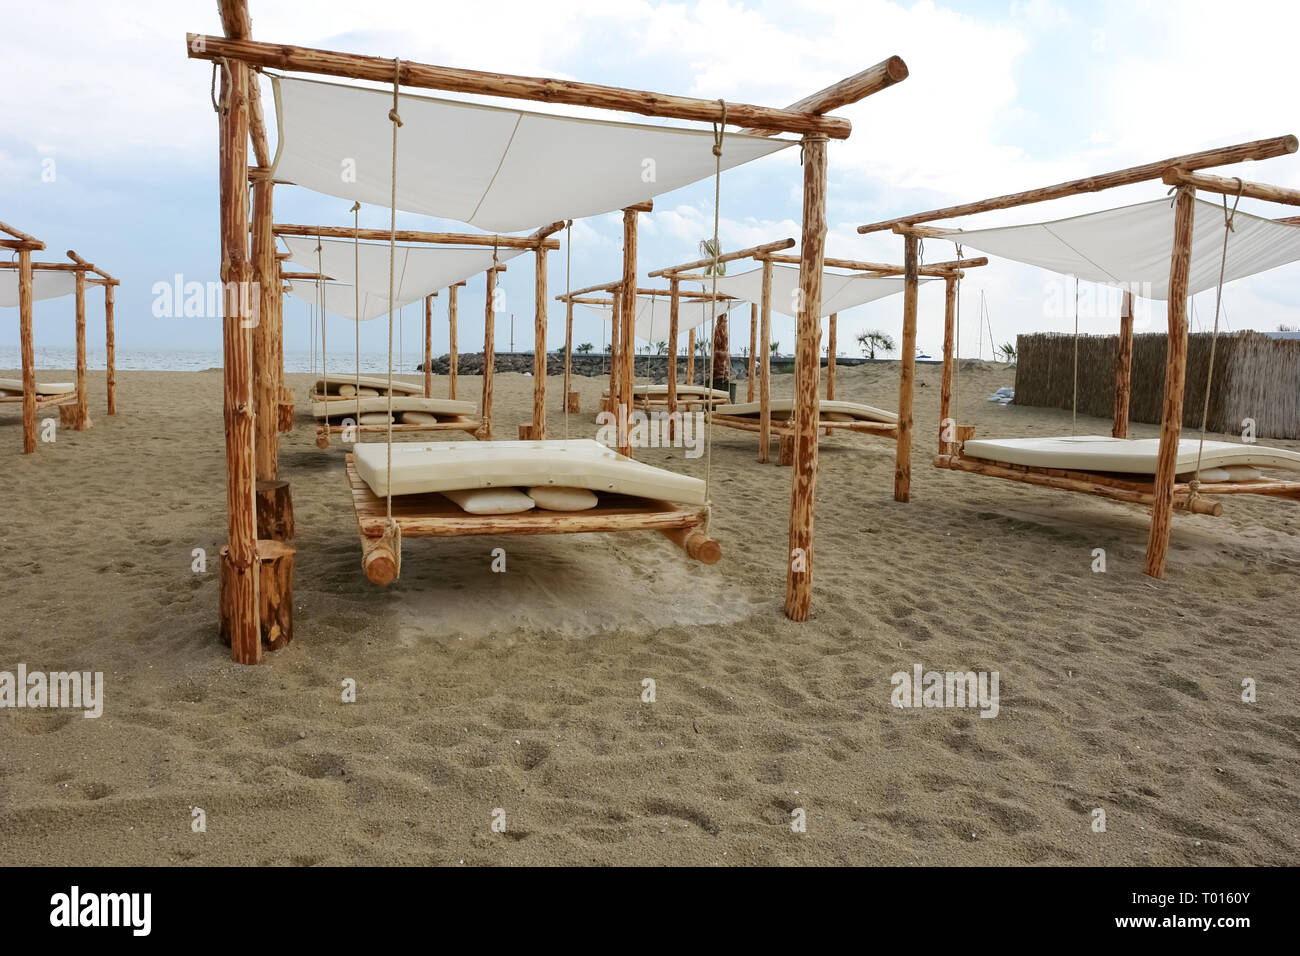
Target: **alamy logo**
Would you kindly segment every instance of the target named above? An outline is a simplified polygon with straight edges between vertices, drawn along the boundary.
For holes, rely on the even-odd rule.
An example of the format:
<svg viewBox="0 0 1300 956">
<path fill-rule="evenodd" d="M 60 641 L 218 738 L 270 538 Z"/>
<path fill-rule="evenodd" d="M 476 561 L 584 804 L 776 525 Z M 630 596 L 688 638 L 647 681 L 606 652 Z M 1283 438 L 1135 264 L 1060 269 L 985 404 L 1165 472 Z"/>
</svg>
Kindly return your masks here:
<svg viewBox="0 0 1300 956">
<path fill-rule="evenodd" d="M 893 687 L 890 703 L 899 708 L 952 708 L 979 707 L 982 719 L 996 717 L 999 711 L 999 672 L 953 672 L 923 671 L 922 665 L 915 664 L 911 673 L 900 671 L 893 674 L 891 680 Z"/>
<path fill-rule="evenodd" d="M 634 411 L 629 417 L 626 405 L 619 405 L 617 415 L 610 411 L 599 412 L 596 421 L 598 427 L 595 440 L 609 447 L 618 447 L 621 443 L 633 448 L 684 447 L 686 458 L 699 458 L 703 453 L 705 415 L 701 412 L 689 413 L 675 413 Z"/>
<path fill-rule="evenodd" d="M 85 718 L 99 718 L 103 711 L 103 672 L 28 672 L 25 664 L 19 663 L 16 672 L 0 671 L 0 708 L 65 708 L 82 709 Z"/>
<path fill-rule="evenodd" d="M 135 937 L 148 936 L 151 930 L 151 893 L 82 893 L 75 884 L 68 893 L 56 893 L 51 898 L 50 925 L 56 927 L 130 927 Z"/>
</svg>

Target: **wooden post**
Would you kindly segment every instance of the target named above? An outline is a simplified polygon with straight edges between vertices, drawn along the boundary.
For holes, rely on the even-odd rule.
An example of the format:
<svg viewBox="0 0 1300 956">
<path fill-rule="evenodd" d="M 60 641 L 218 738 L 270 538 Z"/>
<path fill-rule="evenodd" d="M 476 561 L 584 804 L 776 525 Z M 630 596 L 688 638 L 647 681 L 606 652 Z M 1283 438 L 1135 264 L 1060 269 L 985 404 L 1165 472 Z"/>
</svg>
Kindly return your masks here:
<svg viewBox="0 0 1300 956">
<path fill-rule="evenodd" d="M 295 530 L 290 484 L 286 479 L 259 479 L 255 486 L 257 517 L 257 532 L 259 541 L 266 540 L 284 541 L 294 538 Z"/>
<path fill-rule="evenodd" d="M 545 400 L 546 395 L 547 373 L 546 335 L 547 329 L 547 250 L 539 245 L 535 252 L 535 333 L 533 399 L 531 436 L 533 440 L 545 440 L 547 436 Z"/>
<path fill-rule="evenodd" d="M 75 276 L 75 324 L 76 346 L 76 401 L 72 427 L 78 431 L 87 429 L 90 425 L 87 395 L 86 325 L 85 304 L 85 282 L 86 274 L 84 269 L 77 269 Z"/>
<path fill-rule="evenodd" d="M 904 236 L 905 254 L 905 283 L 899 390 L 898 423 L 894 491 L 894 500 L 904 503 L 910 501 L 910 460 L 916 331 L 919 281 L 918 272 L 918 250 L 919 240 L 916 235 L 910 233 Z"/>
<path fill-rule="evenodd" d="M 674 276 L 669 279 L 670 317 L 666 382 L 667 386 L 667 410 L 669 418 L 669 439 L 674 441 L 676 434 L 677 390 L 677 359 L 679 332 L 680 281 Z"/>
<path fill-rule="evenodd" d="M 712 366 L 710 387 L 721 390 L 728 390 L 730 381 L 729 326 L 728 314 L 724 313 L 714 319 L 713 325 L 712 358 Z M 710 302 L 709 306 L 714 309 L 716 316 L 717 302 Z"/>
<path fill-rule="evenodd" d="M 482 378 L 481 426 L 475 436 L 480 440 L 492 441 L 492 396 L 495 355 L 495 318 L 494 303 L 497 273 L 494 268 L 486 271 L 486 294 Z"/>
<path fill-rule="evenodd" d="M 696 333 L 694 327 L 689 331 L 688 338 L 688 355 L 687 360 L 686 383 L 691 385 L 695 384 L 695 362 L 696 340 Z"/>
<path fill-rule="evenodd" d="M 747 367 L 747 402 L 753 403 L 755 392 L 755 375 L 757 368 L 757 327 L 758 305 L 751 302 L 750 317 L 750 343 Z"/>
<path fill-rule="evenodd" d="M 22 414 L 23 449 L 24 454 L 34 453 L 36 449 L 36 393 L 33 318 L 33 273 L 30 249 L 19 249 L 19 285 L 20 343 L 23 391 Z"/>
<path fill-rule="evenodd" d="M 1170 536 L 1176 468 L 1182 421 L 1187 352 L 1187 295 L 1191 257 L 1196 191 L 1192 186 L 1178 186 L 1176 195 L 1175 218 L 1168 297 L 1168 342 L 1160 443 L 1153 485 L 1152 513 L 1144 573 L 1156 578 L 1163 577 Z"/>
<path fill-rule="evenodd" d="M 230 634 L 232 659 L 239 663 L 258 663 L 261 655 L 258 596 L 258 564 L 255 507 L 255 466 L 251 331 L 247 315 L 252 266 L 249 260 L 249 195 L 247 175 L 249 70 L 243 63 L 233 61 L 222 66 L 221 112 L 219 122 L 220 162 L 221 279 L 224 290 L 223 329 L 224 406 L 227 482 L 227 511 L 229 546 L 224 555 L 221 585 L 221 614 L 226 632 Z"/>
<path fill-rule="evenodd" d="M 563 401 L 562 406 L 566 412 L 577 410 L 572 408 L 574 395 L 572 388 L 572 353 L 573 311 L 574 305 L 571 298 L 566 300 L 565 341 L 565 354 L 563 388 Z"/>
<path fill-rule="evenodd" d="M 458 295 L 459 283 L 450 287 L 449 292 L 449 390 L 449 399 L 455 400 L 458 368 L 457 328 Z"/>
<path fill-rule="evenodd" d="M 257 481 L 272 481 L 278 478 L 279 415 L 278 410 L 280 396 L 274 369 L 271 314 L 275 306 L 275 300 L 281 298 L 273 227 L 272 182 L 269 177 L 259 177 L 252 184 L 252 218 L 251 251 L 253 278 L 257 287 L 257 306 L 256 323 L 251 331 L 252 347 L 256 477 Z"/>
<path fill-rule="evenodd" d="M 114 311 L 115 301 L 115 286 L 113 282 L 109 282 L 105 286 L 106 379 L 107 397 L 107 415 L 116 415 L 115 339 Z"/>
<path fill-rule="evenodd" d="M 623 307 L 620 314 L 620 341 L 622 352 L 618 404 L 623 407 L 619 412 L 630 422 L 634 406 L 635 354 L 635 320 L 637 308 L 637 277 L 636 273 L 638 212 L 635 206 L 623 209 L 623 258 L 621 300 Z M 631 456 L 630 428 L 619 428 L 618 450 L 620 454 Z"/>
<path fill-rule="evenodd" d="M 771 299 L 773 268 L 771 260 L 763 260 L 760 305 L 761 324 L 759 346 L 761 359 L 760 363 L 759 398 L 760 405 L 758 462 L 765 463 L 769 460 L 769 450 L 771 426 L 770 391 L 770 346 L 772 306 Z"/>
<path fill-rule="evenodd" d="M 258 559 L 259 634 L 260 644 L 271 650 L 280 649 L 292 640 L 293 631 L 292 581 L 295 549 L 278 540 L 258 540 Z M 220 552 L 221 597 L 224 602 L 232 592 L 226 585 L 227 578 L 233 573 L 228 548 L 223 547 Z M 221 642 L 233 647 L 229 625 L 232 616 L 223 607 L 220 631 Z"/>
<path fill-rule="evenodd" d="M 1127 438 L 1127 427 L 1129 415 L 1133 340 L 1133 294 L 1126 290 L 1123 297 L 1116 368 L 1116 383 L 1112 437 L 1122 439 Z"/>
<path fill-rule="evenodd" d="M 822 135 L 805 135 L 803 141 L 804 178 L 800 277 L 800 294 L 795 365 L 794 458 L 790 505 L 785 612 L 792 621 L 806 621 L 809 617 L 812 592 L 814 505 L 818 458 L 819 381 L 820 373 L 820 323 L 826 213 L 827 138 Z M 764 271 L 765 312 L 770 313 L 770 265 Z"/>
<path fill-rule="evenodd" d="M 828 345 L 827 349 L 828 357 L 827 372 L 826 395 L 827 401 L 834 400 L 836 364 L 837 334 L 837 313 L 833 313 L 829 316 L 828 327 Z"/>
<path fill-rule="evenodd" d="M 437 293 L 426 295 L 424 305 L 424 360 L 423 364 L 424 372 L 424 397 L 432 398 L 432 371 L 431 367 L 432 355 L 432 315 L 433 299 Z"/>
<path fill-rule="evenodd" d="M 613 412 L 617 424 L 620 368 L 619 358 L 620 354 L 621 304 L 621 293 L 616 290 L 612 293 L 610 348 L 609 386 L 609 396 L 607 410 Z"/>
<path fill-rule="evenodd" d="M 950 426 L 955 430 L 955 420 L 952 420 L 952 398 L 956 301 L 957 301 L 956 277 L 945 277 L 945 314 L 942 377 L 940 399 L 940 416 L 938 446 L 939 454 L 953 454 L 951 443 L 945 441 L 944 436 Z"/>
</svg>

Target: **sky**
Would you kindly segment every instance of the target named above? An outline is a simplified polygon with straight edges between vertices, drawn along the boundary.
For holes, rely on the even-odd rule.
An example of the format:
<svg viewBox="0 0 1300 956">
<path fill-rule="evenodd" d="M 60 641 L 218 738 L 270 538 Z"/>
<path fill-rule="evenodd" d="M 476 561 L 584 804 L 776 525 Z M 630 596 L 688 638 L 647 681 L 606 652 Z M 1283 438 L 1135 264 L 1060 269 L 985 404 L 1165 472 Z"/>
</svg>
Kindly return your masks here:
<svg viewBox="0 0 1300 956">
<path fill-rule="evenodd" d="M 418 0 L 314 0 L 311 4 L 250 0 L 254 38 L 499 72 L 554 77 L 781 107 L 896 53 L 911 69 L 907 81 L 837 112 L 853 121 L 852 137 L 829 144 L 827 256 L 901 262 L 901 238 L 889 234 L 857 235 L 861 223 L 1094 174 L 1202 149 L 1300 131 L 1294 67 L 1300 4 L 1238 0 L 1228 18 L 1215 0 L 1036 0 L 908 3 L 889 0 L 659 3 L 636 0 L 558 0 L 481 4 Z M 117 349 L 220 349 L 219 317 L 154 317 L 155 284 L 214 280 L 219 266 L 216 119 L 211 102 L 211 66 L 185 57 L 185 32 L 222 33 L 214 0 L 135 0 L 106 9 L 98 0 L 0 1 L 0 219 L 46 241 L 52 261 L 71 248 L 123 280 L 117 296 Z M 971 357 L 1026 331 L 1072 331 L 1074 282 L 1031 267 L 995 260 L 963 281 L 960 354 Z M 792 148 L 723 174 L 720 234 L 724 251 L 800 234 L 801 178 L 798 150 Z M 639 272 L 698 258 L 698 243 L 713 233 L 713 182 L 707 181 L 656 197 L 654 213 L 640 217 Z M 1224 328 L 1269 330 L 1300 322 L 1300 263 L 1231 284 L 1224 291 Z M 571 287 L 611 281 L 622 269 L 620 213 L 576 221 L 572 230 Z M 965 228 L 1050 219 L 1162 197 L 1166 187 L 1149 183 L 969 218 Z M 286 185 L 276 192 L 277 221 L 349 224 L 348 202 Z M 497 348 L 507 348 L 512 311 L 521 349 L 531 347 L 532 269 L 516 268 L 503 277 L 507 309 L 497 317 Z M 865 330 L 901 333 L 901 296 L 841 314 L 839 352 L 860 355 L 854 339 Z M 66 346 L 74 342 L 71 299 L 37 303 L 37 345 Z M 932 356 L 942 350 L 942 283 L 922 287 L 917 345 Z M 1300 188 L 1300 154 L 1213 172 Z M 473 280 L 461 293 L 460 348 L 475 351 L 482 337 L 483 283 Z M 1082 332 L 1113 333 L 1117 324 L 1114 299 L 1083 290 Z M 308 306 L 285 298 L 286 350 L 308 349 Z M 102 292 L 88 293 L 88 346 L 103 346 Z M 444 220 L 399 213 L 398 228 L 473 231 Z M 1213 291 L 1194 300 L 1192 330 L 1209 330 L 1214 314 Z M 783 353 L 794 351 L 794 320 L 775 314 L 772 333 Z M 604 342 L 600 320 L 577 315 L 574 342 Z M 17 345 L 16 309 L 0 309 L 0 347 Z M 446 351 L 445 295 L 438 297 L 434 325 L 434 354 Z M 362 350 L 384 348 L 386 322 L 364 323 Z M 402 320 L 407 353 L 414 354 L 420 320 L 413 305 Z M 549 288 L 564 290 L 566 252 L 550 256 Z M 549 345 L 563 343 L 563 309 L 549 305 Z M 1243 211 L 1286 217 L 1299 210 L 1242 200 Z M 1162 306 L 1138 313 L 1138 330 L 1163 328 Z M 337 343 L 353 340 L 349 321 L 331 317 L 327 330 Z M 732 330 L 734 352 L 748 343 L 747 309 Z M 387 227 L 387 211 L 367 207 L 362 226 Z M 929 242 L 928 259 L 951 258 L 951 244 Z"/>
</svg>

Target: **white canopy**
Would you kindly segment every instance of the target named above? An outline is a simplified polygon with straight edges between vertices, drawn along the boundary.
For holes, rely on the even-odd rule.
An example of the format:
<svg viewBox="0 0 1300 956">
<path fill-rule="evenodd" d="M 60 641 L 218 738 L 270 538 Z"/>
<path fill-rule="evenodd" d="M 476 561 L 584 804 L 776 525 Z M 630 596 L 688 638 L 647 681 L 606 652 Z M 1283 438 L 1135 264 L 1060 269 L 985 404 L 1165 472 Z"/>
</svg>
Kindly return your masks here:
<svg viewBox="0 0 1300 956">
<path fill-rule="evenodd" d="M 821 318 L 853 307 L 887 297 L 904 290 L 903 277 L 881 277 L 831 272 L 823 272 L 822 285 Z M 800 268 L 794 265 L 772 264 L 771 302 L 773 311 L 796 317 L 796 294 L 799 288 Z M 762 267 L 744 273 L 717 277 L 717 291 L 754 303 L 761 303 Z"/>
<path fill-rule="evenodd" d="M 348 319 L 358 319 L 356 303 L 357 296 L 351 283 L 321 282 L 319 286 L 324 296 L 324 306 L 327 311 Z M 359 293 L 359 316 L 361 321 L 367 321 L 389 314 L 389 298 L 387 289 L 380 291 L 361 289 Z M 288 283 L 291 295 L 314 304 L 318 302 L 318 282 L 313 280 L 291 279 Z M 406 305 L 423 298 L 425 293 L 419 292 L 396 298 L 393 303 L 394 312 Z"/>
<path fill-rule="evenodd" d="M 712 131 L 576 118 L 404 94 L 399 98 L 397 209 L 456 220 L 497 232 L 514 232 L 565 219 L 579 218 L 618 210 L 711 176 L 715 168 Z M 275 77 L 273 81 L 279 136 L 273 177 L 329 195 L 386 207 L 390 204 L 392 151 L 391 92 L 302 79 Z M 794 144 L 795 140 L 728 133 L 723 144 L 722 168 L 731 168 Z"/>
<path fill-rule="evenodd" d="M 399 300 L 411 301 L 486 271 L 494 265 L 492 248 L 426 245 L 396 245 L 393 254 L 395 296 Z M 382 293 L 386 300 L 389 284 L 389 247 L 387 243 L 358 242 L 355 249 L 352 240 L 323 239 L 296 237 L 281 237 L 290 254 L 290 261 L 308 271 L 319 271 L 339 282 L 351 285 L 360 274 L 359 286 L 364 291 Z M 505 263 L 528 250 L 497 249 L 497 261 Z"/>
<path fill-rule="evenodd" d="M 635 338 L 654 344 L 667 341 L 669 337 L 671 298 L 666 294 L 656 296 L 638 295 L 634 331 Z M 689 298 L 679 298 L 679 336 L 708 323 L 711 317 L 708 300 Z M 612 303 L 608 305 L 577 303 L 582 307 L 596 313 L 608 324 L 612 319 Z M 732 299 L 717 302 L 712 314 L 717 317 L 745 303 Z"/>
<path fill-rule="evenodd" d="M 1103 284 L 1123 286 L 1140 297 L 1167 300 L 1175 214 L 1169 199 L 1161 199 L 1055 221 L 953 233 L 952 240 L 980 251 Z M 1238 211 L 1229 237 L 1225 282 L 1300 260 L 1300 228 Z M 1218 280 L 1224 238 L 1224 214 L 1222 204 L 1196 200 L 1189 286 L 1189 295 L 1214 288 Z"/>
<path fill-rule="evenodd" d="M 75 272 L 40 270 L 33 270 L 33 301 L 57 298 L 74 293 L 76 287 Z M 19 305 L 19 271 L 15 269 L 0 270 L 0 307 L 15 307 Z"/>
</svg>

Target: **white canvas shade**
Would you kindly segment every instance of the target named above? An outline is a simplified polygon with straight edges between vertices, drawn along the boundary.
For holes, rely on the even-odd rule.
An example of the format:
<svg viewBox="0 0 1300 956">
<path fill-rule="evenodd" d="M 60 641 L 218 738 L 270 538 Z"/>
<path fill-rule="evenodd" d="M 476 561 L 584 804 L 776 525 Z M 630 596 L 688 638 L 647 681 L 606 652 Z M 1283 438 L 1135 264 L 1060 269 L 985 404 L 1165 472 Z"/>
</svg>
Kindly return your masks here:
<svg viewBox="0 0 1300 956">
<path fill-rule="evenodd" d="M 657 296 L 638 295 L 637 300 L 637 309 L 634 321 L 634 334 L 637 339 L 654 344 L 668 341 L 670 328 L 671 297 L 665 293 Z M 717 301 L 711 317 L 708 300 L 689 298 L 679 298 L 678 309 L 678 321 L 679 341 L 690 331 L 708 323 L 710 318 L 723 315 L 745 303 L 733 300 Z M 582 307 L 599 315 L 605 323 L 612 322 L 612 304 L 577 303 Z"/>
<path fill-rule="evenodd" d="M 34 301 L 58 298 L 75 293 L 76 285 L 75 272 L 44 270 L 33 270 L 32 288 Z M 0 307 L 17 307 L 19 303 L 19 270 L 15 269 L 0 270 Z"/>
<path fill-rule="evenodd" d="M 405 94 L 401 94 L 398 108 L 403 124 L 398 131 L 396 209 L 455 220 L 495 232 L 517 232 L 560 220 L 580 218 L 618 210 L 709 177 L 715 172 L 712 131 L 577 118 Z M 273 77 L 279 135 L 273 177 L 329 195 L 387 208 L 390 204 L 392 151 L 391 92 L 310 80 Z M 721 165 L 725 170 L 791 145 L 795 140 L 727 133 Z"/>
<path fill-rule="evenodd" d="M 901 277 L 881 277 L 823 271 L 822 282 L 821 318 L 864 304 L 902 292 L 905 280 Z M 797 300 L 795 294 L 799 287 L 800 269 L 795 265 L 772 264 L 771 303 L 774 312 L 797 317 L 794 304 Z M 762 267 L 743 273 L 718 277 L 717 283 L 718 291 L 752 303 L 761 303 Z"/>
<path fill-rule="evenodd" d="M 1091 213 L 1060 220 L 953 233 L 952 240 L 979 251 L 1099 283 L 1121 286 L 1142 297 L 1167 300 L 1174 227 L 1174 210 L 1168 198 Z M 1300 260 L 1300 227 L 1237 211 L 1229 240 L 1224 283 Z M 1214 288 L 1218 282 L 1224 238 L 1224 212 L 1222 204 L 1196 199 L 1188 293 L 1193 294 Z"/>
</svg>

